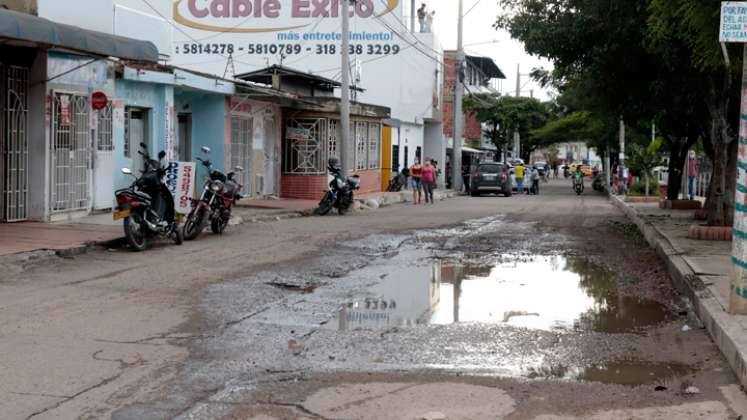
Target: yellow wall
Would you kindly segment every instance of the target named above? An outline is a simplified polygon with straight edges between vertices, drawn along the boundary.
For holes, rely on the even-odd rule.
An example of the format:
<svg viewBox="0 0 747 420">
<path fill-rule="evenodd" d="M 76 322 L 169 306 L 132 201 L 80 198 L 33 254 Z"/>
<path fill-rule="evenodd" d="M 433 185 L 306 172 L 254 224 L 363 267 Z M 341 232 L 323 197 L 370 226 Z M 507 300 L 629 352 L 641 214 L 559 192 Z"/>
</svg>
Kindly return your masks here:
<svg viewBox="0 0 747 420">
<path fill-rule="evenodd" d="M 386 191 L 390 181 L 392 173 L 392 127 L 386 126 L 382 127 L 381 164 L 381 183 L 382 191 Z"/>
</svg>

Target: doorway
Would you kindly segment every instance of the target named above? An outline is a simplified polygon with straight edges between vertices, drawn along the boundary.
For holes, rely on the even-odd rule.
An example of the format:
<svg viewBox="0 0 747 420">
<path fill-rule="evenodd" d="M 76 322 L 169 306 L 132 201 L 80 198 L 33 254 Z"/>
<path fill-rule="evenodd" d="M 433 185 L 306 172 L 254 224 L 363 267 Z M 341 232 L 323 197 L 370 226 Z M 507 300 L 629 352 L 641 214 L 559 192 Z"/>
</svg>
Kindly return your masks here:
<svg viewBox="0 0 747 420">
<path fill-rule="evenodd" d="M 114 199 L 113 186 L 114 188 L 114 151 L 112 117 L 112 104 L 110 101 L 105 108 L 97 111 L 97 127 L 95 143 L 94 172 L 94 209 L 97 210 L 109 209 L 113 207 Z"/>
<path fill-rule="evenodd" d="M 230 166 L 230 171 L 237 166 L 241 166 L 244 170 L 237 177 L 242 187 L 242 191 L 244 195 L 251 196 L 255 193 L 252 183 L 252 149 L 253 127 L 253 119 L 249 117 L 237 115 L 233 115 L 232 118 Z"/>
<path fill-rule="evenodd" d="M 51 162 L 50 212 L 54 213 L 75 210 L 86 210 L 90 208 L 91 199 L 90 194 L 89 173 L 91 150 L 90 117 L 88 95 L 56 92 L 54 96 L 52 129 Z"/>
<path fill-rule="evenodd" d="M 29 70 L 23 67 L 7 66 L 2 69 L 6 79 L 5 90 L 2 96 L 6 98 L 3 110 L 0 117 L 4 129 L 0 138 L 0 221 L 12 222 L 25 220 L 27 216 L 28 192 L 28 86 Z"/>
<path fill-rule="evenodd" d="M 192 159 L 192 114 L 178 114 L 178 158 L 182 162 L 190 162 Z"/>
</svg>

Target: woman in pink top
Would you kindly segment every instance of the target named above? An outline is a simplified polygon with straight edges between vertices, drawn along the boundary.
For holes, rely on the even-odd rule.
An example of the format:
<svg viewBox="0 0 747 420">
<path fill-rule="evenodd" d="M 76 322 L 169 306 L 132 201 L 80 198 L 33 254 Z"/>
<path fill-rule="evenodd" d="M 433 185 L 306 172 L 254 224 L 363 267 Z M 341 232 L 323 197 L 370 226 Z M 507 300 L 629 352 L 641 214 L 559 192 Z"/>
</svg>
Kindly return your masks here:
<svg viewBox="0 0 747 420">
<path fill-rule="evenodd" d="M 435 186 L 435 182 L 436 170 L 429 159 L 426 164 L 422 170 L 422 182 L 425 193 L 425 199 L 426 203 L 434 204 L 434 198 L 433 193 Z"/>
</svg>

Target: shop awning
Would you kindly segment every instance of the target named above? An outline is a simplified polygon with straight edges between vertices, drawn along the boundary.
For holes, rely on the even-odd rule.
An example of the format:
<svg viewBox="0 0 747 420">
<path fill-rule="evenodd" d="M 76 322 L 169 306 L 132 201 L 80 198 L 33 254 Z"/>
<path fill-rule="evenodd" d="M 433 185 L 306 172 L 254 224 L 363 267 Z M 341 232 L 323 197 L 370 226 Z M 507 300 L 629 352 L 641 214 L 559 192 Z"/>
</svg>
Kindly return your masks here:
<svg viewBox="0 0 747 420">
<path fill-rule="evenodd" d="M 143 62 L 157 63 L 159 57 L 157 47 L 151 41 L 141 41 L 129 38 L 83 29 L 73 26 L 56 23 L 46 19 L 23 13 L 0 9 L 0 39 L 20 41 L 21 45 L 33 44 L 37 46 L 61 48 L 77 52 L 114 57 Z"/>
</svg>

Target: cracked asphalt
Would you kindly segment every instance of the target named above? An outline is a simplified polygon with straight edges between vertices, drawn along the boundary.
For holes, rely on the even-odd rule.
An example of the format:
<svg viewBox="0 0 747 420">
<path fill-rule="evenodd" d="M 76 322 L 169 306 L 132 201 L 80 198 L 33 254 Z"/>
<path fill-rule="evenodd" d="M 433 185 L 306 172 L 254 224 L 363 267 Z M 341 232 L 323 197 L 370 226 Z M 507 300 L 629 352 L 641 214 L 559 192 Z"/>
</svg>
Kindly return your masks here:
<svg viewBox="0 0 747 420">
<path fill-rule="evenodd" d="M 735 419 L 747 414 L 747 399 L 721 355 L 668 280 L 663 265 L 604 198 L 590 193 L 577 198 L 564 181 L 555 181 L 538 196 L 455 198 L 429 206 L 398 205 L 341 217 L 307 218 L 233 226 L 221 238 L 208 234 L 179 248 L 165 242 L 145 253 L 135 254 L 122 249 L 99 249 L 73 258 L 25 257 L 3 262 L 0 286 L 0 419 L 315 419 L 418 419 L 422 418 L 509 419 Z M 541 270 L 547 262 L 575 271 L 586 286 L 580 293 L 561 294 L 553 305 L 572 308 L 577 299 L 587 304 L 567 325 L 542 326 L 543 308 L 509 295 L 508 311 L 498 310 L 499 299 L 469 301 L 468 280 L 515 271 L 527 279 L 502 280 L 495 294 L 532 287 L 531 270 Z M 402 294 L 411 285 L 423 283 L 432 297 L 421 311 L 422 293 Z M 429 275 L 445 276 L 462 267 L 469 276 L 461 280 L 428 280 Z M 462 284 L 463 308 L 447 305 Z M 559 280 L 537 286 L 546 291 L 561 284 Z"/>
</svg>

